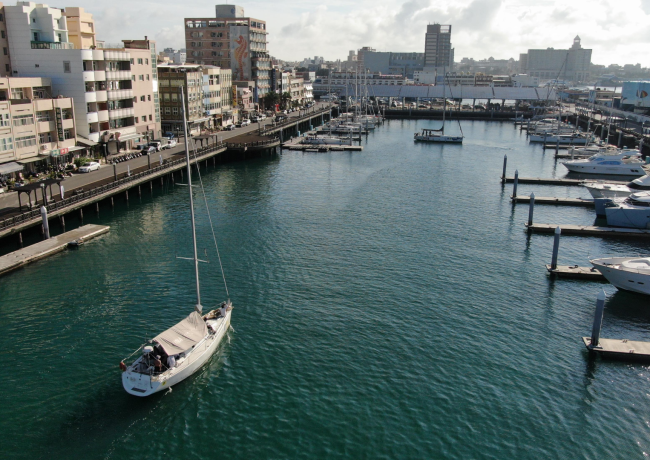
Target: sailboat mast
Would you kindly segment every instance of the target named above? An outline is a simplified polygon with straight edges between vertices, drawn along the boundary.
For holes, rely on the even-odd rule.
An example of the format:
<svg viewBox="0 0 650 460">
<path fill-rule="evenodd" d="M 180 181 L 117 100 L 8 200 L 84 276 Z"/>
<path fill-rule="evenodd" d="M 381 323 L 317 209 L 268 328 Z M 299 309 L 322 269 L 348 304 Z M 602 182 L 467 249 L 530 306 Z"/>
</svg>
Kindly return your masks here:
<svg viewBox="0 0 650 460">
<path fill-rule="evenodd" d="M 190 202 L 191 219 L 193 247 L 193 257 L 195 268 L 196 291 L 197 299 L 196 309 L 200 314 L 202 310 L 200 295 L 199 272 L 196 233 L 195 218 L 193 202 L 192 181 L 190 161 L 187 124 L 183 86 L 180 86 L 181 92 L 181 109 L 183 117 L 184 137 L 186 160 L 186 166 L 188 181 L 188 186 Z"/>
<path fill-rule="evenodd" d="M 444 134 L 445 123 L 446 117 L 446 67 L 443 67 L 443 110 L 442 131 L 443 136 Z"/>
</svg>

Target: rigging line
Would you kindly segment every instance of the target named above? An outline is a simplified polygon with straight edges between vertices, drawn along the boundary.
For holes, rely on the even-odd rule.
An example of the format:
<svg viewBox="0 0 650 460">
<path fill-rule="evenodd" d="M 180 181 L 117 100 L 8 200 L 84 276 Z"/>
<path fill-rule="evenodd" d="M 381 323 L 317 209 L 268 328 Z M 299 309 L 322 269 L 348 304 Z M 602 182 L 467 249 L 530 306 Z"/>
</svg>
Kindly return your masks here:
<svg viewBox="0 0 650 460">
<path fill-rule="evenodd" d="M 224 284 L 228 300 L 230 300 L 229 295 L 226 279 L 218 246 L 209 208 L 201 176 L 199 163 L 197 158 L 196 149 L 196 143 L 194 139 L 192 139 L 192 150 L 194 158 L 203 197 L 206 208 L 207 213 L 209 220 L 214 243 L 218 257 L 219 263 Z"/>
<path fill-rule="evenodd" d="M 460 108 L 457 120 L 461 134 L 461 136 L 465 137 L 464 136 L 462 129 L 462 126 L 460 122 Z M 449 86 L 450 92 L 450 94 L 452 98 L 452 100 L 454 99 L 453 94 L 453 90 L 452 92 L 451 86 Z M 447 83 L 449 81 L 447 76 Z M 462 97 L 460 103 L 462 104 Z"/>
</svg>

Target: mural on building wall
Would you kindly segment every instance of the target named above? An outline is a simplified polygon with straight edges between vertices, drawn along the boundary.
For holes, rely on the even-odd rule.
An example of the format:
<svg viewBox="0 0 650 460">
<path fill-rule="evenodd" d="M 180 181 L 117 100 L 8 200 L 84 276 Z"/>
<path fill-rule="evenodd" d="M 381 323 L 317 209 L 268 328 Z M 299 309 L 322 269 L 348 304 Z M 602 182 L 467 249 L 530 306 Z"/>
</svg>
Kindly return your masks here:
<svg viewBox="0 0 650 460">
<path fill-rule="evenodd" d="M 633 81 L 629 82 L 624 82 L 621 95 L 621 103 L 624 105 L 633 105 L 636 107 L 643 107 L 645 108 L 650 107 L 650 97 L 647 96 L 650 94 L 650 82 Z"/>
<path fill-rule="evenodd" d="M 248 26 L 231 26 L 230 31 L 230 46 L 233 76 L 233 81 L 246 81 L 251 80 L 251 68 L 250 59 L 246 59 L 250 56 L 250 49 L 248 37 Z"/>
</svg>

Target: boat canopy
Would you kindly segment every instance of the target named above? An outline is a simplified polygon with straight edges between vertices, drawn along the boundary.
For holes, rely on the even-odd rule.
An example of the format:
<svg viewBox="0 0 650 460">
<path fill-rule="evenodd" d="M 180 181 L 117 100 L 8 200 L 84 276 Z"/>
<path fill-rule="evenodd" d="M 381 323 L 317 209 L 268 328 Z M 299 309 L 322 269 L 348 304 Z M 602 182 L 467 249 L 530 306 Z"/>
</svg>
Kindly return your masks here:
<svg viewBox="0 0 650 460">
<path fill-rule="evenodd" d="M 207 333 L 207 327 L 201 315 L 195 311 L 191 313 L 188 317 L 157 336 L 152 340 L 159 344 L 165 351 L 169 355 L 175 355 L 186 351 L 190 349 L 205 337 Z"/>
</svg>

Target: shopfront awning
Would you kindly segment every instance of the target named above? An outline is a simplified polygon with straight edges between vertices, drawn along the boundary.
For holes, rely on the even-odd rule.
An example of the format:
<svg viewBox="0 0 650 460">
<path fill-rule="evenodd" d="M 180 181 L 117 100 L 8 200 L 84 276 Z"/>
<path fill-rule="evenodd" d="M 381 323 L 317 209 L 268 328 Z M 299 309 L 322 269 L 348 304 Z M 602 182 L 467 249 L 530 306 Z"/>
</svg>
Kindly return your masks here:
<svg viewBox="0 0 650 460">
<path fill-rule="evenodd" d="M 0 175 L 3 174 L 7 174 L 23 170 L 24 166 L 15 162 L 7 162 L 9 163 L 0 164 Z"/>
<path fill-rule="evenodd" d="M 49 155 L 41 155 L 34 157 L 25 159 L 17 160 L 18 163 L 23 164 L 23 165 L 48 159 Z"/>
<path fill-rule="evenodd" d="M 91 140 L 77 136 L 76 141 L 86 146 L 92 147 L 97 145 L 97 142 L 95 142 Z"/>
<path fill-rule="evenodd" d="M 204 122 L 210 120 L 211 117 L 206 117 L 198 119 L 197 119 L 190 122 L 191 123 L 199 123 Z"/>
<path fill-rule="evenodd" d="M 119 141 L 120 142 L 122 142 L 130 140 L 140 140 L 143 136 L 143 134 L 138 133 L 134 133 L 132 134 L 128 134 L 120 136 Z"/>
</svg>

